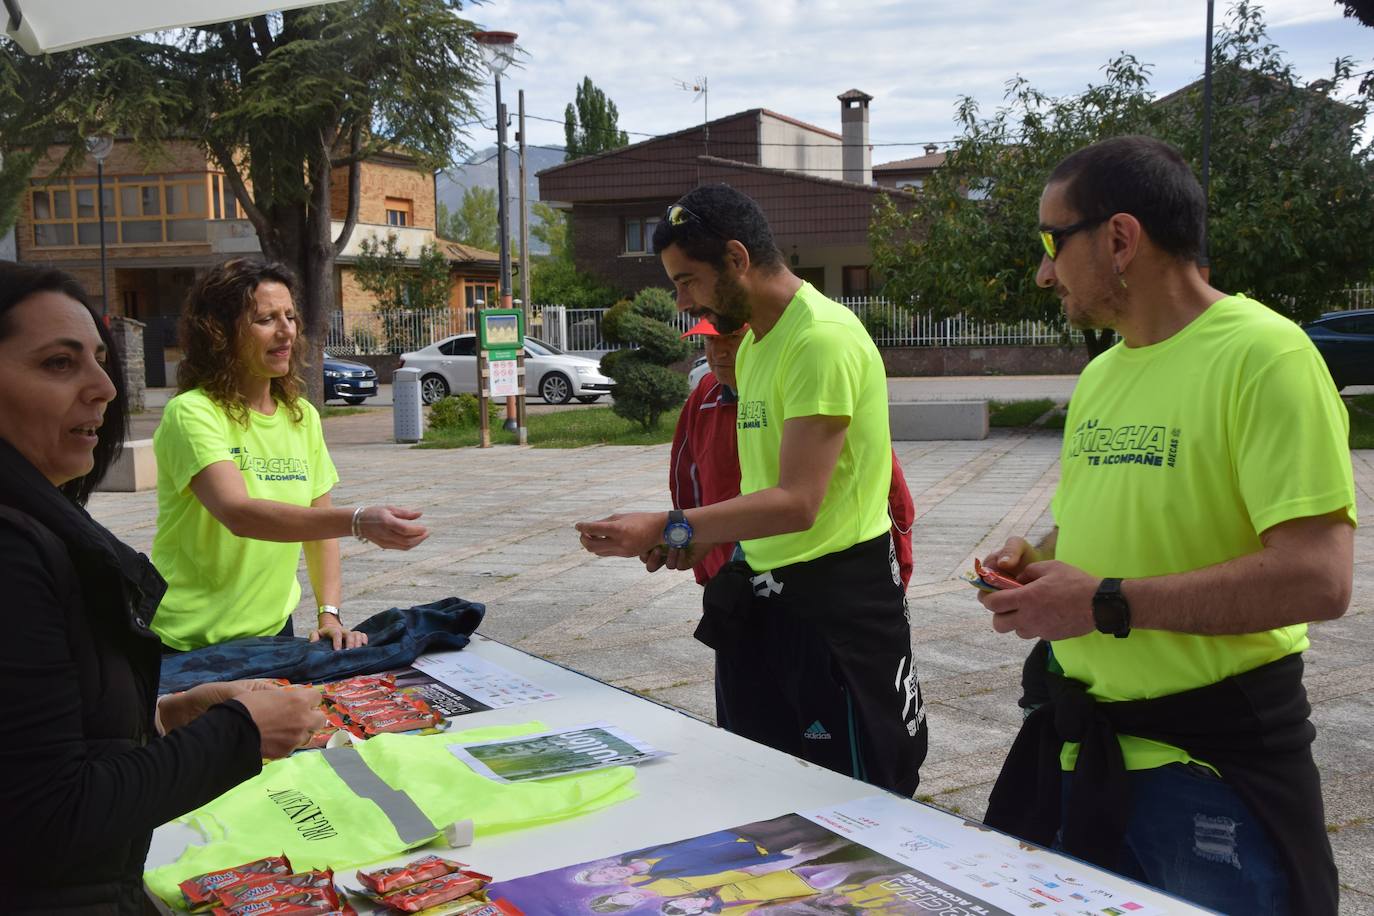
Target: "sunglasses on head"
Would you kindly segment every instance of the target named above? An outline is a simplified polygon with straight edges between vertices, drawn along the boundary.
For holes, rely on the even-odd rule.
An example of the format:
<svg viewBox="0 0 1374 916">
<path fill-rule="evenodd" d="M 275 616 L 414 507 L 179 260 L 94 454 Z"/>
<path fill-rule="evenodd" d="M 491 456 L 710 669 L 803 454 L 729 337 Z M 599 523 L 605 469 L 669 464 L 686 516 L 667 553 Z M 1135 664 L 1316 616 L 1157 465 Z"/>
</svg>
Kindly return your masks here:
<svg viewBox="0 0 1374 916">
<path fill-rule="evenodd" d="M 1109 214 L 1083 220 L 1064 227 L 1040 227 L 1039 235 L 1046 254 L 1051 261 L 1056 259 L 1062 247 L 1064 240 L 1078 232 L 1095 227 L 1111 218 Z"/>
<path fill-rule="evenodd" d="M 676 203 L 668 207 L 665 216 L 666 221 L 672 226 L 679 226 L 689 222 L 695 222 L 711 233 L 722 239 L 728 238 L 713 226 L 709 222 L 680 203 Z"/>
</svg>

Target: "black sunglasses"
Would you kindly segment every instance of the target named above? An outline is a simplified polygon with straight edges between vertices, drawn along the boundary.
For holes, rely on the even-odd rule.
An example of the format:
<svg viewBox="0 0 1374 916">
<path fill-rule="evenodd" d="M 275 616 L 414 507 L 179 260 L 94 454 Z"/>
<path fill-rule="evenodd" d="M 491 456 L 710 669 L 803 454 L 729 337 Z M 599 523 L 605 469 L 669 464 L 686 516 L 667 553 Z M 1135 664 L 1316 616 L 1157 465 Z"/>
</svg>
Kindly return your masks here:
<svg viewBox="0 0 1374 916">
<path fill-rule="evenodd" d="M 672 226 L 680 226 L 690 221 L 698 224 L 721 239 L 728 241 L 728 237 L 717 229 L 709 222 L 680 203 L 676 203 L 668 207 L 665 216 L 666 221 Z"/>
<path fill-rule="evenodd" d="M 1039 235 L 1046 254 L 1052 262 L 1056 259 L 1065 239 L 1074 234 L 1083 230 L 1092 228 L 1110 219 L 1110 214 L 1083 220 L 1061 228 L 1041 227 L 1039 231 Z"/>
</svg>

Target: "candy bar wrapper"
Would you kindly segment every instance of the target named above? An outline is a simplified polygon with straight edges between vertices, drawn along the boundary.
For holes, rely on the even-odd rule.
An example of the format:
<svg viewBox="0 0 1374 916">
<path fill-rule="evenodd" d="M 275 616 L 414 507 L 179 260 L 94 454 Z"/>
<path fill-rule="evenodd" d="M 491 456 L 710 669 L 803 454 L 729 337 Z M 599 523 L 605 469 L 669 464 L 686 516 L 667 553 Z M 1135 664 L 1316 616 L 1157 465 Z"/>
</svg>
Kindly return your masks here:
<svg viewBox="0 0 1374 916">
<path fill-rule="evenodd" d="M 288 875 L 293 870 L 285 855 L 270 857 L 219 871 L 204 874 L 182 881 L 179 886 L 188 907 L 193 910 L 207 907 L 217 902 L 215 893 L 256 878 L 273 875 Z"/>
<path fill-rule="evenodd" d="M 483 888 L 492 880 L 489 876 L 469 871 L 460 871 L 429 880 L 383 896 L 379 902 L 404 912 L 414 912 L 463 897 Z"/>
<path fill-rule="evenodd" d="M 497 900 L 486 903 L 481 907 L 468 912 L 465 916 L 525 916 L 525 914 L 513 904 L 504 900 Z"/>
<path fill-rule="evenodd" d="M 443 716 L 419 698 L 407 697 L 405 707 L 398 707 L 394 712 L 365 716 L 360 721 L 368 736 L 382 733 L 399 732 L 441 726 L 444 721 Z"/>
<path fill-rule="evenodd" d="M 306 872 L 298 874 L 266 876 L 255 878 L 230 888 L 217 890 L 215 895 L 222 906 L 232 908 L 245 903 L 289 896 L 304 889 L 334 888 L 334 876 L 332 870 Z"/>
<path fill-rule="evenodd" d="M 319 916 L 344 910 L 336 889 L 332 886 L 326 887 L 295 888 L 287 895 L 267 899 L 244 902 L 234 906 L 216 907 L 212 912 L 212 916 Z"/>
<path fill-rule="evenodd" d="M 401 866 L 384 868 L 369 872 L 358 871 L 357 880 L 374 893 L 384 895 L 400 889 L 458 871 L 463 868 L 463 864 L 442 858 L 435 855 L 430 855 Z"/>
<path fill-rule="evenodd" d="M 361 676 L 338 682 L 322 685 L 322 691 L 325 698 L 344 697 L 358 699 L 368 696 L 385 696 L 395 692 L 395 677 L 390 675 L 380 676 Z"/>
<path fill-rule="evenodd" d="M 398 697 L 395 693 L 381 697 L 371 697 L 357 700 L 344 697 L 330 699 L 329 702 L 333 709 L 352 718 L 398 708 Z"/>
</svg>

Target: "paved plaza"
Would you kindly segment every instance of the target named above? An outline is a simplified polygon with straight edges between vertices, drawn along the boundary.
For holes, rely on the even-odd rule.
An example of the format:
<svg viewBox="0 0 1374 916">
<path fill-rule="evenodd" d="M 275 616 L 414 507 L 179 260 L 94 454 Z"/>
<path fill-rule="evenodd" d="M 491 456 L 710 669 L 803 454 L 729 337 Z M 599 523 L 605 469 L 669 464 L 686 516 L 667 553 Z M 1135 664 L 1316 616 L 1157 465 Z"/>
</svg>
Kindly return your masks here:
<svg viewBox="0 0 1374 916">
<path fill-rule="evenodd" d="M 343 540 L 345 619 L 354 622 L 388 607 L 414 605 L 453 595 L 487 604 L 482 633 L 710 721 L 713 707 L 711 653 L 691 637 L 700 609 L 700 590 L 689 573 L 646 573 L 635 561 L 594 558 L 580 549 L 572 523 L 621 511 L 665 508 L 668 446 L 544 450 L 531 448 L 419 450 L 387 443 L 390 410 L 326 419 L 326 435 L 342 480 L 333 493 L 338 504 L 383 503 L 421 507 L 432 533 L 428 541 L 410 553 L 389 552 L 351 540 Z M 915 570 L 909 591 L 916 656 L 929 711 L 931 744 L 918 797 L 977 818 L 1021 719 L 1017 706 L 1021 662 L 1030 644 L 994 633 L 971 588 L 958 578 L 972 561 L 1014 534 L 1039 535 L 1049 528 L 1048 504 L 1058 477 L 1058 433 L 997 430 L 983 442 L 896 443 L 916 503 Z M 1312 627 L 1306 681 L 1318 730 L 1315 752 L 1324 778 L 1326 814 L 1344 885 L 1342 913 L 1374 915 L 1374 534 L 1368 526 L 1357 533 L 1355 595 L 1345 618 Z M 90 503 L 94 516 L 139 550 L 150 551 L 156 516 L 155 493 L 97 494 Z M 1361 519 L 1374 520 L 1374 450 L 1353 453 Z M 298 632 L 312 624 L 314 604 L 308 593 L 295 619 Z M 149 434 L 155 410 L 137 423 Z"/>
</svg>

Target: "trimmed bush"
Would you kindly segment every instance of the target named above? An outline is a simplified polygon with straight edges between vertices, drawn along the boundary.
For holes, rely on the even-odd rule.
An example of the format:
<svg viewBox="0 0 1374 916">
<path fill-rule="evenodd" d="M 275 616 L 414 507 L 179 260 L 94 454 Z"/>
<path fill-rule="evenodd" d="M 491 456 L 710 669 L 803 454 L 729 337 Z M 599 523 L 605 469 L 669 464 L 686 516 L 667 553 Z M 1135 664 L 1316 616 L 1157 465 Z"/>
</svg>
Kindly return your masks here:
<svg viewBox="0 0 1374 916">
<path fill-rule="evenodd" d="M 456 395 L 450 395 L 438 401 L 430 407 L 427 429 L 438 431 L 449 431 L 477 427 L 479 423 L 479 400 L 475 395 L 467 393 Z M 488 402 L 489 424 L 500 425 L 500 406 L 494 402 Z"/>
<path fill-rule="evenodd" d="M 614 351 L 601 358 L 602 371 L 616 381 L 613 410 L 617 415 L 638 423 L 646 431 L 657 428 L 662 414 L 684 403 L 688 392 L 685 376 L 667 367 L 688 355 L 688 345 L 679 338 L 679 331 L 669 323 L 676 312 L 673 296 L 662 289 L 651 288 L 640 291 L 632 300 L 619 302 L 609 310 L 602 322 L 602 334 L 608 341 L 630 345 L 634 348 Z"/>
</svg>

